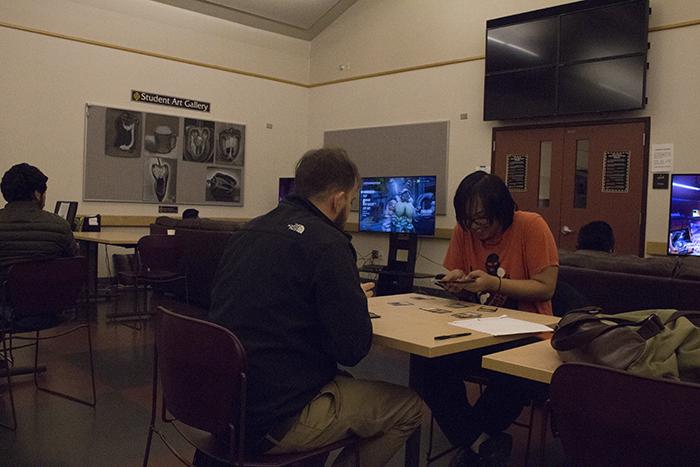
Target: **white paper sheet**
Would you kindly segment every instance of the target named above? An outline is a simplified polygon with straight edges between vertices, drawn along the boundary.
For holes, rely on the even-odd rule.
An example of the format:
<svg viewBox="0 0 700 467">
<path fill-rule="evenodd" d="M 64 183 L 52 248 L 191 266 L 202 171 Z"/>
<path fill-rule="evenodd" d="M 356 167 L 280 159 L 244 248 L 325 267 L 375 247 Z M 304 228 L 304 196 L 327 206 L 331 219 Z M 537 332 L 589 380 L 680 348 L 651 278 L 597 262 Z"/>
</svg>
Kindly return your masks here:
<svg viewBox="0 0 700 467">
<path fill-rule="evenodd" d="M 673 171 L 674 155 L 673 143 L 666 143 L 664 144 L 652 144 L 652 158 L 651 171 L 654 173 L 669 173 Z"/>
<path fill-rule="evenodd" d="M 552 332 L 550 327 L 540 324 L 503 316 L 501 317 L 480 318 L 474 319 L 468 319 L 450 322 L 451 325 L 476 331 L 496 336 L 544 332 Z"/>
</svg>

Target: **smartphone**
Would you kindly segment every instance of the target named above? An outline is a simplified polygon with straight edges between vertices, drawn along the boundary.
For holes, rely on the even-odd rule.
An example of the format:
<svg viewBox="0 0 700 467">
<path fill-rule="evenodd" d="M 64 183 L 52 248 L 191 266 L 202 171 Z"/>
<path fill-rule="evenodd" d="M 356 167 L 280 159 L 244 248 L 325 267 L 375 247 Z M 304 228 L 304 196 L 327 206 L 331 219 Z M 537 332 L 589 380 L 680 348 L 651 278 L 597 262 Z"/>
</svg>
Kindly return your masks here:
<svg viewBox="0 0 700 467">
<path fill-rule="evenodd" d="M 471 283 L 475 282 L 476 279 L 470 279 L 466 280 L 447 280 L 449 281 L 441 280 L 436 280 L 435 283 L 436 284 L 444 288 L 446 285 L 453 284 L 464 284 Z"/>
</svg>

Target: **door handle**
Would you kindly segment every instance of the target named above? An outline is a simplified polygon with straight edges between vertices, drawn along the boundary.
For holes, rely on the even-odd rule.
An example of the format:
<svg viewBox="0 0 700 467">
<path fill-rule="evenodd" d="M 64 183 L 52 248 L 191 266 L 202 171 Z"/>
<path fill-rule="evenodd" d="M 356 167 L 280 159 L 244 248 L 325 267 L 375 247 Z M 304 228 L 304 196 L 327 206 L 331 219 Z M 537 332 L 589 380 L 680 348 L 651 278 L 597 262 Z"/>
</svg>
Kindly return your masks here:
<svg viewBox="0 0 700 467">
<path fill-rule="evenodd" d="M 570 234 L 574 232 L 571 228 L 565 225 L 561 227 L 560 231 L 562 235 L 566 235 Z"/>
</svg>

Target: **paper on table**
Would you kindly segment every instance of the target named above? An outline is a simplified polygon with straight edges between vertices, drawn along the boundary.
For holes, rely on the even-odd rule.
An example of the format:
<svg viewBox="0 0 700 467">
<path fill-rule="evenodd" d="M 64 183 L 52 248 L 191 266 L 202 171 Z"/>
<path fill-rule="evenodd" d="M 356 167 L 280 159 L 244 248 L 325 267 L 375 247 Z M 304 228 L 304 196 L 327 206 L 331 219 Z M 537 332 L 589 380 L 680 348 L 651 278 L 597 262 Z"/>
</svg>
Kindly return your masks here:
<svg viewBox="0 0 700 467">
<path fill-rule="evenodd" d="M 502 316 L 496 317 L 470 319 L 455 321 L 448 323 L 454 326 L 465 328 L 484 333 L 496 336 L 530 333 L 545 332 L 550 332 L 553 330 L 547 326 L 522 320 Z"/>
</svg>

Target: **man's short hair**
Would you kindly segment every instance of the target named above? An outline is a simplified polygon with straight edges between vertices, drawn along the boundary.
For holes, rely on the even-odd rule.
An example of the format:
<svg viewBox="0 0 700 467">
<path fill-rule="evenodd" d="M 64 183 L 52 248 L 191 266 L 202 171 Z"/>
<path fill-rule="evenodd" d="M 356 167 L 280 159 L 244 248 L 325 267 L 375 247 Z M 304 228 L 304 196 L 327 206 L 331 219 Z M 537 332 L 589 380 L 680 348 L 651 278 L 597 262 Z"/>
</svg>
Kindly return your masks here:
<svg viewBox="0 0 700 467">
<path fill-rule="evenodd" d="M 580 228 L 577 238 L 576 250 L 593 250 L 607 252 L 614 252 L 615 240 L 612 227 L 606 221 L 593 221 Z"/>
<path fill-rule="evenodd" d="M 183 211 L 182 216 L 183 219 L 197 219 L 199 216 L 199 211 L 196 209 L 192 208 L 188 208 Z"/>
<path fill-rule="evenodd" d="M 481 171 L 477 171 L 470 174 L 463 179 L 457 189 L 453 202 L 458 223 L 465 230 L 469 230 L 472 216 L 473 216 L 478 200 L 481 200 L 484 215 L 490 222 L 498 221 L 504 231 L 511 226 L 517 206 L 503 180 L 498 176 Z"/>
<path fill-rule="evenodd" d="M 340 148 L 323 148 L 307 151 L 297 163 L 295 173 L 295 194 L 308 199 L 322 197 L 337 191 L 348 191 L 354 188 L 359 179 L 359 172 L 356 165 L 348 156 L 347 152 Z"/>
<path fill-rule="evenodd" d="M 22 201 L 30 201 L 35 199 L 35 192 L 45 193 L 47 189 L 47 182 L 48 178 L 37 168 L 27 163 L 21 163 L 13 166 L 3 175 L 0 188 L 4 197 L 7 202 Z"/>
</svg>

